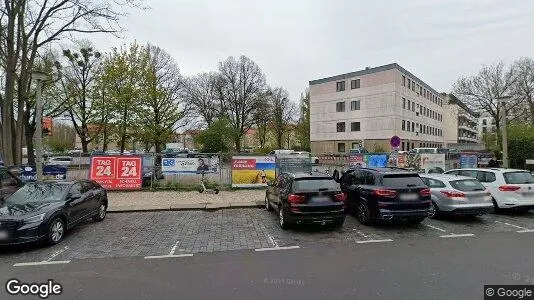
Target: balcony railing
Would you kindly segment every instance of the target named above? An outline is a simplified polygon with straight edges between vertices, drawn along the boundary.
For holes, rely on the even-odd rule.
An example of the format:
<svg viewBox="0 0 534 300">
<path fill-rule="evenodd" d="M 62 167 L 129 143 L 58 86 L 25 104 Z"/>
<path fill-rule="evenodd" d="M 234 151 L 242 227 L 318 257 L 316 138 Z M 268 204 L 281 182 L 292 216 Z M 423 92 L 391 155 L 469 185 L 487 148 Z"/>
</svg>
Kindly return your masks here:
<svg viewBox="0 0 534 300">
<path fill-rule="evenodd" d="M 465 124 L 462 124 L 458 126 L 459 129 L 475 133 L 476 133 L 479 131 L 475 128 L 477 127 L 472 127 Z"/>
</svg>

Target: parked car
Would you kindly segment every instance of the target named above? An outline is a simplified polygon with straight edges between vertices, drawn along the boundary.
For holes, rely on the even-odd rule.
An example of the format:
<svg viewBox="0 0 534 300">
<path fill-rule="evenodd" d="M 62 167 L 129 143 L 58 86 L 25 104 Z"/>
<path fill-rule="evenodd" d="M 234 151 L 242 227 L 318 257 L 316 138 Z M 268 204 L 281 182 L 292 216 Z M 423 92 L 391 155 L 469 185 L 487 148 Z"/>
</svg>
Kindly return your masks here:
<svg viewBox="0 0 534 300">
<path fill-rule="evenodd" d="M 308 155 L 310 156 L 310 160 L 311 164 L 319 164 L 319 158 L 311 155 L 311 153 L 306 151 L 295 151 L 290 154 L 301 155 Z"/>
<path fill-rule="evenodd" d="M 503 209 L 512 209 L 524 212 L 534 208 L 534 176 L 529 171 L 516 169 L 492 168 L 467 168 L 465 169 L 455 169 L 445 172 L 445 174 L 461 175 L 475 178 L 483 184 L 488 189 L 491 194 L 494 207 L 496 211 Z"/>
<path fill-rule="evenodd" d="M 103 221 L 106 215 L 108 202 L 106 190 L 94 181 L 84 180 L 73 181 L 29 183 L 5 199 L 4 203 L 0 208 L 0 244 L 17 244 L 38 241 L 44 241 L 51 245 L 61 242 L 67 230 L 91 217 L 96 221 Z"/>
<path fill-rule="evenodd" d="M 403 220 L 415 223 L 419 223 L 427 217 L 431 209 L 431 201 L 430 190 L 425 184 L 417 173 L 406 170 L 395 168 L 354 168 L 342 173 L 341 178 L 338 172 L 334 171 L 334 177 L 341 185 L 342 191 L 346 194 L 347 202 L 347 211 L 352 214 L 355 214 L 360 224 L 369 225 L 378 221 L 391 220 Z"/>
<path fill-rule="evenodd" d="M 101 150 L 96 150 L 96 149 L 92 151 L 91 154 L 93 156 L 101 155 L 105 155 L 105 152 Z"/>
<path fill-rule="evenodd" d="M 291 149 L 277 149 L 279 150 L 274 150 L 269 153 L 268 155 L 273 156 L 286 155 L 293 154 L 295 151 Z"/>
<path fill-rule="evenodd" d="M 336 227 L 341 227 L 345 220 L 344 208 L 345 206 L 345 196 L 342 192 L 338 184 L 329 176 L 323 173 L 281 173 L 276 179 L 276 181 L 268 186 L 265 199 L 265 208 L 269 211 L 274 208 L 278 213 L 279 219 L 279 224 L 282 229 L 286 229 L 295 224 L 330 224 Z"/>
<path fill-rule="evenodd" d="M 70 166 L 73 162 L 73 158 L 70 156 L 60 156 L 56 157 L 49 157 L 46 162 L 46 164 L 51 165 L 55 165 Z"/>
<path fill-rule="evenodd" d="M 15 175 L 5 167 L 0 167 L 0 204 L 2 204 L 4 199 L 8 197 L 12 194 L 16 192 L 19 188 L 23 186 L 22 181 Z"/>
<path fill-rule="evenodd" d="M 355 149 L 350 149 L 349 152 L 351 154 L 358 154 L 369 153 L 369 151 L 364 148 L 359 148 Z"/>
<path fill-rule="evenodd" d="M 148 187 L 151 185 L 151 181 L 155 181 L 164 179 L 164 176 L 162 172 L 161 163 L 161 157 L 157 155 L 155 156 L 151 154 L 142 154 L 142 169 L 143 175 L 142 184 L 144 187 Z M 153 159 L 156 158 L 156 160 Z"/>
<path fill-rule="evenodd" d="M 71 149 L 73 150 L 69 150 L 68 153 L 69 155 L 74 156 L 79 156 L 83 153 L 81 149 Z"/>
<path fill-rule="evenodd" d="M 408 154 L 435 154 L 439 153 L 438 150 L 438 148 L 414 148 L 409 151 L 408 150 Z"/>
<path fill-rule="evenodd" d="M 492 198 L 490 192 L 477 180 L 470 177 L 442 174 L 425 174 L 420 176 L 431 191 L 432 208 L 429 217 L 436 218 L 446 214 L 454 214 L 469 215 L 473 216 L 485 214 L 493 210 Z"/>
</svg>

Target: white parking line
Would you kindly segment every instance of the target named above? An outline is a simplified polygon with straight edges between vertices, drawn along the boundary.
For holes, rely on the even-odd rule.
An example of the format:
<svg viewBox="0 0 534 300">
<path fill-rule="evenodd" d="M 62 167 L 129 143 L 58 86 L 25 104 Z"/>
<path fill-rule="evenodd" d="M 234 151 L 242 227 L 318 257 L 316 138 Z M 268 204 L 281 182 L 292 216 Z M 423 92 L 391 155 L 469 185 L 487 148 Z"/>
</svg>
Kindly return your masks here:
<svg viewBox="0 0 534 300">
<path fill-rule="evenodd" d="M 60 249 L 52 254 L 46 261 L 50 262 L 51 261 L 56 257 L 65 251 L 69 249 L 69 247 L 67 246 L 63 247 L 65 248 Z"/>
<path fill-rule="evenodd" d="M 471 237 L 476 235 L 472 234 L 468 233 L 470 234 L 456 234 L 442 235 L 439 237 L 444 238 L 448 238 L 465 237 Z"/>
<path fill-rule="evenodd" d="M 168 254 L 170 255 L 174 255 L 174 254 L 179 243 L 179 241 L 177 240 L 171 249 L 170 253 Z"/>
<path fill-rule="evenodd" d="M 355 242 L 359 244 L 370 243 L 374 243 L 389 242 L 393 242 L 393 240 L 391 239 L 383 239 L 379 240 L 367 240 L 361 241 L 357 241 Z"/>
<path fill-rule="evenodd" d="M 517 231 L 515 232 L 521 233 L 534 232 L 534 230 L 519 226 L 505 222 L 497 221 L 494 222 L 510 226 L 521 230 Z"/>
<path fill-rule="evenodd" d="M 255 249 L 256 252 L 268 251 L 285 250 L 294 249 L 298 249 L 301 247 L 297 246 L 284 246 L 286 247 L 281 247 L 267 248 L 263 248 Z"/>
<path fill-rule="evenodd" d="M 268 234 L 268 238 L 270 242 L 273 246 L 273 247 L 278 248 L 279 246 L 276 241 L 272 235 Z"/>
<path fill-rule="evenodd" d="M 191 257 L 194 255 L 192 254 L 180 254 L 178 255 L 169 255 L 151 256 L 147 256 L 143 258 L 146 259 L 153 259 L 170 258 L 174 258 L 187 257 Z"/>
<path fill-rule="evenodd" d="M 50 261 L 32 262 L 20 263 L 16 263 L 12 266 L 28 266 L 47 265 L 62 264 L 66 264 L 70 263 L 70 260 L 66 260 L 68 261 Z"/>
<path fill-rule="evenodd" d="M 423 224 L 424 226 L 435 229 L 436 230 L 443 232 L 448 232 L 445 230 L 440 228 L 427 224 Z"/>
</svg>

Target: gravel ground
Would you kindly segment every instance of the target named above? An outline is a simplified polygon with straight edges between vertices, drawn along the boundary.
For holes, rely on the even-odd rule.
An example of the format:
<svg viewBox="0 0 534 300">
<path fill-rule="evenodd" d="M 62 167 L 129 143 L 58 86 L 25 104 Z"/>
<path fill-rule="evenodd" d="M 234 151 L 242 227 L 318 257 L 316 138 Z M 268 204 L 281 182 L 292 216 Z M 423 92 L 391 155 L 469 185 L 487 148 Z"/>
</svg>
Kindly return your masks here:
<svg viewBox="0 0 534 300">
<path fill-rule="evenodd" d="M 150 191 L 136 192 L 111 192 L 107 194 L 110 202 L 110 206 L 118 207 L 121 206 L 144 205 L 158 205 L 167 206 L 179 204 L 213 204 L 238 203 L 263 202 L 265 195 L 265 190 L 261 189 L 256 190 L 222 191 L 218 195 L 210 194 L 202 194 L 198 192 L 164 191 L 148 192 Z"/>
</svg>

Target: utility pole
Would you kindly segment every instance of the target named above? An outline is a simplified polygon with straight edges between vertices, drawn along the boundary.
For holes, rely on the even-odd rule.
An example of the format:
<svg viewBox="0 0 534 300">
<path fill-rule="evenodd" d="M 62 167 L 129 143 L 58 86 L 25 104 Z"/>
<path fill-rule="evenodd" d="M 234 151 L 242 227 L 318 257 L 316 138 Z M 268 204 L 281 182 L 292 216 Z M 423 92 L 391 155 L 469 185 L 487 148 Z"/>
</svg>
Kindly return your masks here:
<svg viewBox="0 0 534 300">
<path fill-rule="evenodd" d="M 507 121 L 506 108 L 505 104 L 507 100 L 508 100 L 512 97 L 509 96 L 498 97 L 498 103 L 500 108 L 501 124 L 502 137 L 503 157 L 503 167 L 505 168 L 509 168 L 508 148 L 507 131 Z"/>
<path fill-rule="evenodd" d="M 34 137 L 35 141 L 36 159 L 36 178 L 37 182 L 41 182 L 43 179 L 43 149 L 42 126 L 42 116 L 43 112 L 42 93 L 43 82 L 49 79 L 48 74 L 38 71 L 32 71 L 32 77 L 36 82 L 36 129 Z"/>
</svg>

